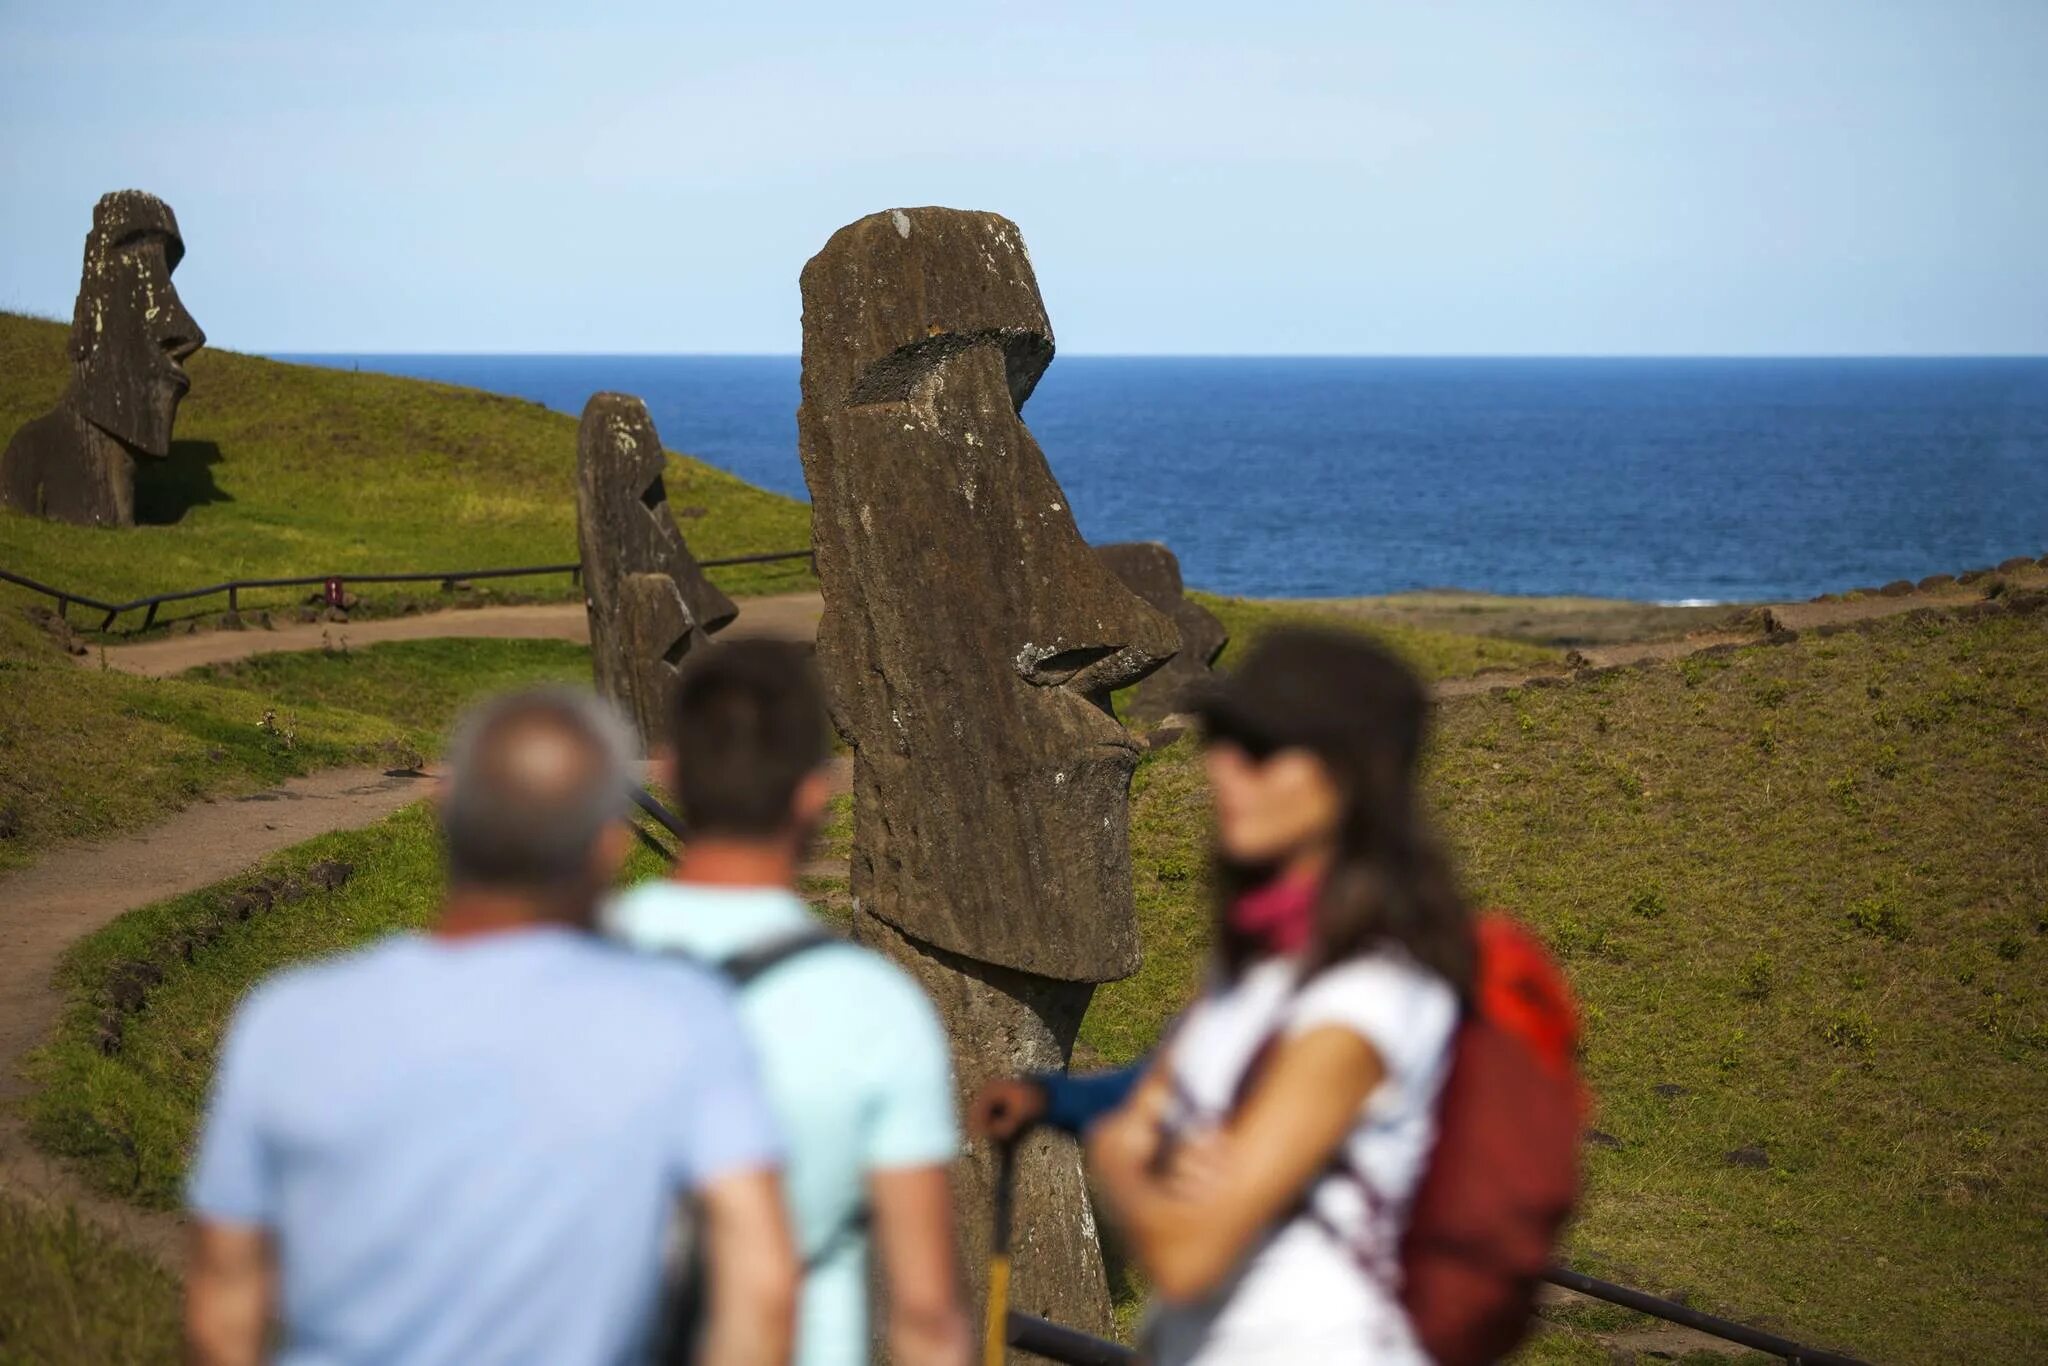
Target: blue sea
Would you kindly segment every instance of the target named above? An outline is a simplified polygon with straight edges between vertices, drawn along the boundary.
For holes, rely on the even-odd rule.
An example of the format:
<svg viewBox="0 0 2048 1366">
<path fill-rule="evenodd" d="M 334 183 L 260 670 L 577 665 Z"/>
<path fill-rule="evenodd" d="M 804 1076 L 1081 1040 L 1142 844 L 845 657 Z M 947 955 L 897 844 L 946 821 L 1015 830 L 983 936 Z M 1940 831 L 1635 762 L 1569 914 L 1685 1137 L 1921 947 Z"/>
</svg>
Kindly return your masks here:
<svg viewBox="0 0 2048 1366">
<path fill-rule="evenodd" d="M 1090 541 L 1158 539 L 1176 549 L 1190 584 L 1222 592 L 1275 596 L 1355 595 L 1444 586 L 1533 594 L 1573 593 L 1673 602 L 1793 598 L 2048 553 L 2048 359 L 1466 359 L 1065 357 L 1056 359 L 1024 412 Z M 573 415 L 601 388 L 635 393 L 646 401 L 665 442 L 773 490 L 805 496 L 794 440 L 799 368 L 795 357 L 449 355 L 284 356 L 447 381 L 528 398 Z"/>
</svg>

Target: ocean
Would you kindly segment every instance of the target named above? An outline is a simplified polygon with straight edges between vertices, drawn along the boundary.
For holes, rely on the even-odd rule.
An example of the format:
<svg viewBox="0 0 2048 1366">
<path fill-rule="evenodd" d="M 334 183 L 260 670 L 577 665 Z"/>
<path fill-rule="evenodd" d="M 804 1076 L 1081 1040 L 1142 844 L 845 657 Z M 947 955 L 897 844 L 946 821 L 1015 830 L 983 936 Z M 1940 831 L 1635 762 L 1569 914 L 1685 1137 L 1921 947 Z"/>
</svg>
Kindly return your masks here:
<svg viewBox="0 0 2048 1366">
<path fill-rule="evenodd" d="M 1124 358 L 1058 357 L 1024 411 L 1089 540 L 1159 539 L 1175 549 L 1191 586 L 1258 596 L 1343 596 L 1442 586 L 1528 594 L 1582 594 L 1669 602 L 1790 599 L 2048 553 L 2048 359 L 1562 359 Z M 795 357 L 455 355 L 327 355 L 279 357 L 448 381 L 527 398 L 574 415 L 593 391 L 617 388 L 645 399 L 665 442 L 778 492 L 806 496 L 794 440 L 799 367 Z"/>
</svg>

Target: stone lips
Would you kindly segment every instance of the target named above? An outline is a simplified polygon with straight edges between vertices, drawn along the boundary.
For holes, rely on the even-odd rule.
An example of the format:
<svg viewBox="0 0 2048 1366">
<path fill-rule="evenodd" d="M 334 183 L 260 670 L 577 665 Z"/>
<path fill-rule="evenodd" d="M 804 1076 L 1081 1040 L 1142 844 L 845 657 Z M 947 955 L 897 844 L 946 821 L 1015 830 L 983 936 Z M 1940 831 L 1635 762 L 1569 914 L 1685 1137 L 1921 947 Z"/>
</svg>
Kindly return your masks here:
<svg viewBox="0 0 2048 1366">
<path fill-rule="evenodd" d="M 682 661 L 737 617 L 738 607 L 706 578 L 680 533 L 668 506 L 663 448 L 645 404 L 631 395 L 599 392 L 587 402 L 578 431 L 577 504 L 579 546 L 596 686 L 634 725 L 649 751 L 667 734 L 669 699 Z"/>
<path fill-rule="evenodd" d="M 133 190 L 114 192 L 99 199 L 87 239 L 69 343 L 74 377 L 54 410 L 17 430 L 0 460 L 0 501 L 25 512 L 83 524 L 132 525 L 134 520 L 134 461 L 137 456 L 161 457 L 169 453 L 177 409 L 190 384 L 182 363 L 204 345 L 204 335 L 179 298 L 170 278 L 185 249 L 171 208 L 150 194 Z"/>
<path fill-rule="evenodd" d="M 1129 542 L 1098 546 L 1096 554 L 1118 579 L 1157 610 L 1170 615 L 1180 634 L 1181 648 L 1174 658 L 1138 685 L 1124 707 L 1132 720 L 1149 725 L 1183 709 L 1182 700 L 1190 686 L 1208 677 L 1214 663 L 1228 644 L 1229 636 L 1221 621 L 1209 610 L 1184 596 L 1182 576 L 1175 554 L 1159 542 Z"/>
<path fill-rule="evenodd" d="M 1054 341 L 1017 228 L 996 215 L 916 208 L 877 214 L 841 229 L 803 270 L 804 356 L 800 448 L 813 501 L 813 541 L 826 602 L 818 649 L 838 728 L 855 749 L 856 825 L 852 888 L 862 910 L 941 950 L 1047 977 L 1084 982 L 1110 981 L 1134 971 L 1140 958 L 1130 889 L 1126 802 L 1137 750 L 1106 709 L 1109 692 L 1136 682 L 1173 655 L 1178 643 L 1172 623 L 1124 588 L 1083 543 L 1063 494 L 1018 411 L 1051 357 Z"/>
</svg>

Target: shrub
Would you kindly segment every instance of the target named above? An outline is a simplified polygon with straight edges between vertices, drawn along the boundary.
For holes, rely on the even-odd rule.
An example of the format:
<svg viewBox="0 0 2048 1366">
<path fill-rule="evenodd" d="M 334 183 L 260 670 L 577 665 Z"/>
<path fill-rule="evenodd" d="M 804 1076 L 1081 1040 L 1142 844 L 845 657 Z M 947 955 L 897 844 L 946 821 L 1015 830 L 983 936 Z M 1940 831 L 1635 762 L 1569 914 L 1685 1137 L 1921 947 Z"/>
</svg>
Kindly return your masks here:
<svg viewBox="0 0 2048 1366">
<path fill-rule="evenodd" d="M 1742 970 L 1742 984 L 1737 994 L 1749 1000 L 1760 1001 L 1769 998 L 1774 986 L 1774 966 L 1770 954 L 1758 952 L 1751 955 Z"/>
<path fill-rule="evenodd" d="M 1820 1033 L 1824 1042 L 1834 1048 L 1861 1052 L 1868 1051 L 1874 1043 L 1875 1031 L 1869 1017 L 1861 1012 L 1838 1012 L 1820 1021 Z"/>
<path fill-rule="evenodd" d="M 1558 918 L 1550 934 L 1551 946 L 1560 958 L 1620 959 L 1624 954 L 1605 925 L 1585 922 L 1569 913 Z"/>
<path fill-rule="evenodd" d="M 1637 916 L 1647 919 L 1654 919 L 1663 915 L 1668 908 L 1662 893 L 1659 889 L 1653 887 L 1640 890 L 1628 901 L 1628 910 Z"/>
<path fill-rule="evenodd" d="M 1883 896 L 1870 896 L 1853 903 L 1846 911 L 1845 917 L 1853 928 L 1895 943 L 1904 941 L 1908 937 L 1910 929 L 1907 917 L 1893 901 Z"/>
</svg>

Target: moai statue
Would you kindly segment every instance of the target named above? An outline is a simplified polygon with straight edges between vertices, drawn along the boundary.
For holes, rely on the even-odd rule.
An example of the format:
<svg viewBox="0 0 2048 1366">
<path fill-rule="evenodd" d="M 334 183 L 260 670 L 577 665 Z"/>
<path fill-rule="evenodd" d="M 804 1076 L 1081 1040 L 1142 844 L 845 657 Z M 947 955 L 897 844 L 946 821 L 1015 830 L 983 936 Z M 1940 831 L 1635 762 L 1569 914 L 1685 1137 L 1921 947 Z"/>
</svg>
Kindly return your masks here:
<svg viewBox="0 0 2048 1366">
<path fill-rule="evenodd" d="M 1178 559 L 1169 548 L 1159 542 L 1127 542 L 1097 547 L 1097 554 L 1121 582 L 1156 609 L 1170 617 L 1178 628 L 1182 647 L 1172 661 L 1138 684 L 1124 705 L 1125 714 L 1133 721 L 1150 725 L 1182 709 L 1182 699 L 1190 687 L 1209 677 L 1211 668 L 1228 643 L 1229 636 L 1221 621 L 1210 610 L 1185 597 Z"/>
<path fill-rule="evenodd" d="M 669 697 L 682 659 L 735 619 L 739 611 L 731 600 L 708 581 L 681 536 L 666 500 L 663 447 L 645 405 L 637 397 L 610 392 L 594 394 L 583 411 L 578 434 L 577 498 L 579 543 L 596 685 L 634 724 L 650 752 L 667 732 Z"/>
<path fill-rule="evenodd" d="M 170 278 L 185 250 L 171 207 L 149 194 L 128 189 L 103 195 L 94 208 L 68 347 L 74 375 L 54 410 L 21 426 L 0 456 L 0 503 L 35 515 L 87 525 L 133 526 L 136 458 L 168 456 L 177 409 L 190 384 L 182 363 L 204 345 L 204 334 L 181 302 Z"/>
<path fill-rule="evenodd" d="M 990 1076 L 1064 1066 L 1095 984 L 1128 976 L 1140 963 L 1127 838 L 1127 794 L 1138 751 L 1108 709 L 1109 693 L 1147 676 L 1178 648 L 1173 623 L 1123 587 L 1088 547 L 1020 411 L 1053 355 L 1053 335 L 1017 227 L 994 215 L 927 207 L 876 214 L 842 228 L 804 268 L 800 450 L 813 503 L 813 544 L 825 602 L 817 648 L 837 727 L 854 750 L 855 827 L 851 868 L 857 935 L 912 969 L 947 1020 L 962 1100 Z M 1039 1135 L 1019 1151 L 1014 1305 L 1087 1330 L 1106 1331 L 1110 1305 L 1077 1151 L 1070 1143 Z M 988 1247 L 992 1154 L 978 1150 L 959 1169 L 964 1248 L 974 1266 Z"/>
</svg>

